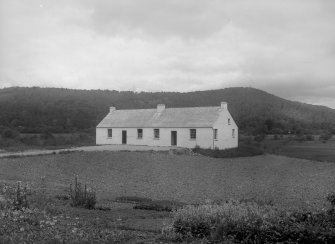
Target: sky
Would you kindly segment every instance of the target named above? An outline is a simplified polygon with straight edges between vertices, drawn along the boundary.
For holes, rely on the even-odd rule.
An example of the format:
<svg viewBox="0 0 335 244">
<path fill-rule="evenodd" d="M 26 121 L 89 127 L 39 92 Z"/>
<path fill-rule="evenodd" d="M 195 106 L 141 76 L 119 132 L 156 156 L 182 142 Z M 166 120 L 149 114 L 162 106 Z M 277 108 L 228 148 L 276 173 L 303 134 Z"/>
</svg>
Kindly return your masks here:
<svg viewBox="0 0 335 244">
<path fill-rule="evenodd" d="M 0 0 L 0 87 L 23 86 L 60 87 L 78 89 L 99 89 L 145 91 L 177 91 L 182 92 L 242 86 L 258 88 L 287 99 L 328 106 L 335 109 L 335 1 L 331 0 L 183 0 L 13 0 Z"/>
</svg>

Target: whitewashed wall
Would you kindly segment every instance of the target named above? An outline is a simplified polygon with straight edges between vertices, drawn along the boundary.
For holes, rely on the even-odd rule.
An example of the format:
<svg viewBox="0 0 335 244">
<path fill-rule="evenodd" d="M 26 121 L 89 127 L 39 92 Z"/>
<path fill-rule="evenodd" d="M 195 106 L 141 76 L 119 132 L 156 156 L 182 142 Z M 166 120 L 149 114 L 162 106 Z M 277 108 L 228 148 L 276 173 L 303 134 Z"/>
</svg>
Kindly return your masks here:
<svg viewBox="0 0 335 244">
<path fill-rule="evenodd" d="M 222 110 L 221 114 L 216 122 L 213 127 L 214 129 L 218 129 L 218 135 L 217 140 L 214 140 L 214 148 L 217 147 L 217 148 L 222 149 L 233 148 L 238 147 L 238 128 L 236 124 L 228 110 Z M 233 139 L 232 132 L 233 129 L 235 129 L 235 135 Z M 230 126 L 228 123 L 228 119 L 230 119 Z"/>
<path fill-rule="evenodd" d="M 154 128 L 143 128 L 143 138 L 138 140 L 137 135 L 137 128 L 110 128 L 113 130 L 113 134 L 112 138 L 108 138 L 107 128 L 96 128 L 96 144 L 100 145 L 111 144 L 122 144 L 122 130 L 127 130 L 127 144 L 132 145 L 138 145 L 161 146 L 171 146 L 171 131 L 177 131 L 177 146 L 180 147 L 193 148 L 198 145 L 203 148 L 213 148 L 213 128 L 195 128 L 197 132 L 196 139 L 190 139 L 190 128 L 160 128 L 160 139 L 154 139 Z"/>
</svg>

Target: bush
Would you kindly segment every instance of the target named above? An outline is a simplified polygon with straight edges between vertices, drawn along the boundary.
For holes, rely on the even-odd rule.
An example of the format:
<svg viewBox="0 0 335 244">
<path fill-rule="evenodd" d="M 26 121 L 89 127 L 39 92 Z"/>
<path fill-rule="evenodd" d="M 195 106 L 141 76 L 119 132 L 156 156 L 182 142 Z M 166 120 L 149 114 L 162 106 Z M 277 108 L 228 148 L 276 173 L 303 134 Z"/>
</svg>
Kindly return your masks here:
<svg viewBox="0 0 335 244">
<path fill-rule="evenodd" d="M 237 148 L 234 148 L 221 150 L 215 149 L 216 150 L 208 149 L 194 148 L 192 152 L 197 153 L 206 156 L 217 158 L 224 158 L 243 157 L 247 157 L 251 156 L 262 155 L 263 151 L 259 148 L 256 147 L 252 145 L 241 145 Z"/>
<path fill-rule="evenodd" d="M 327 199 L 327 201 L 331 204 L 334 209 L 335 207 L 335 193 L 330 193 L 332 194 L 328 194 Z"/>
<path fill-rule="evenodd" d="M 310 134 L 307 134 L 305 137 L 306 140 L 309 141 L 314 141 L 314 136 Z"/>
<path fill-rule="evenodd" d="M 18 137 L 19 133 L 18 131 L 8 128 L 7 128 L 3 130 L 1 134 L 3 138 L 9 138 L 13 139 L 17 137 Z"/>
<path fill-rule="evenodd" d="M 86 183 L 83 187 L 78 181 L 78 179 L 76 175 L 73 189 L 71 183 L 70 188 L 70 192 L 71 206 L 78 207 L 83 207 L 89 209 L 94 209 L 96 202 L 96 195 L 95 191 L 92 190 L 94 189 L 88 189 Z"/>
<path fill-rule="evenodd" d="M 326 133 L 321 134 L 319 138 L 320 141 L 324 142 L 324 143 L 330 139 L 331 139 L 332 135 L 332 134 L 328 132 L 324 132 Z"/>
<path fill-rule="evenodd" d="M 294 136 L 294 140 L 300 142 L 306 141 L 305 140 L 305 138 L 303 134 L 298 134 Z"/>
<path fill-rule="evenodd" d="M 17 182 L 17 184 L 11 186 L 4 184 L 0 187 L 0 195 L 1 195 L 5 196 L 6 204 L 7 205 L 12 208 L 18 210 L 20 210 L 28 207 L 28 200 L 27 196 L 32 193 L 28 192 L 28 188 L 27 185 L 22 186 L 22 182 Z"/>
<path fill-rule="evenodd" d="M 260 135 L 256 135 L 254 138 L 254 139 L 256 142 L 260 142 L 264 140 L 265 138 L 265 134 L 258 134 Z"/>
<path fill-rule="evenodd" d="M 196 238 L 208 238 L 212 241 L 223 242 L 228 240 L 239 243 L 335 243 L 335 211 L 328 210 L 314 213 L 308 212 L 286 212 L 275 208 L 271 206 L 263 206 L 253 203 L 247 203 L 232 201 L 228 201 L 223 203 L 212 203 L 196 206 L 188 206 L 174 212 L 174 217 L 173 228 L 175 233 L 187 238 L 191 237 Z"/>
</svg>

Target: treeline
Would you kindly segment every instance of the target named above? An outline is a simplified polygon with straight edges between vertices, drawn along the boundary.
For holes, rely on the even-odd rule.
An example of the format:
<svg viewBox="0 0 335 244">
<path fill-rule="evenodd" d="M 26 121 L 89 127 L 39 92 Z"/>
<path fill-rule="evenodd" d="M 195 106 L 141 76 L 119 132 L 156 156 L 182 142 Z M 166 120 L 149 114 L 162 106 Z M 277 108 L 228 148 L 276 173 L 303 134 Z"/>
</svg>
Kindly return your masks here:
<svg viewBox="0 0 335 244">
<path fill-rule="evenodd" d="M 157 104 L 162 103 L 170 107 L 218 106 L 222 100 L 228 102 L 230 112 L 237 123 L 241 132 L 245 134 L 282 134 L 321 133 L 325 131 L 335 134 L 335 110 L 325 107 L 305 104 L 286 100 L 253 88 L 231 88 L 216 90 L 183 93 L 173 92 L 124 92 L 104 90 L 77 90 L 53 88 L 34 88 L 13 87 L 0 90 L 0 130 L 2 134 L 9 129 L 22 133 L 74 133 L 78 132 L 93 133 L 96 126 L 108 112 L 110 105 L 120 109 L 155 108 Z"/>
</svg>

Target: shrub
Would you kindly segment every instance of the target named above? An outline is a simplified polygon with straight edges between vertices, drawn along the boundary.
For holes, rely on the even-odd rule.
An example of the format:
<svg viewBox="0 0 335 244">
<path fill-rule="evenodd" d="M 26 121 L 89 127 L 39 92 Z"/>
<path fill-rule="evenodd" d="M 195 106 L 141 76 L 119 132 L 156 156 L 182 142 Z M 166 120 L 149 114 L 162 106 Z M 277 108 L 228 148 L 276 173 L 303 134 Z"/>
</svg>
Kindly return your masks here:
<svg viewBox="0 0 335 244">
<path fill-rule="evenodd" d="M 223 158 L 242 157 L 246 157 L 260 155 L 264 153 L 261 149 L 251 145 L 241 145 L 237 148 L 234 148 L 221 150 L 215 149 L 216 150 L 208 149 L 194 148 L 192 152 L 197 153 L 206 156 L 217 158 Z"/>
<path fill-rule="evenodd" d="M 15 130 L 8 128 L 7 128 L 3 130 L 1 134 L 3 138 L 9 138 L 13 139 L 17 137 L 19 134 L 19 132 Z"/>
<path fill-rule="evenodd" d="M 78 182 L 78 179 L 76 175 L 73 187 L 71 183 L 70 188 L 70 192 L 71 206 L 78 207 L 78 206 L 83 207 L 89 209 L 94 209 L 96 202 L 96 194 L 94 190 L 92 189 L 87 188 L 87 185 L 82 186 L 82 184 Z"/>
<path fill-rule="evenodd" d="M 334 209 L 335 207 L 335 193 L 330 193 L 332 194 L 328 194 L 327 199 L 327 201 L 331 204 Z"/>
<path fill-rule="evenodd" d="M 305 139 L 304 135 L 300 134 L 298 134 L 294 136 L 294 140 L 300 142 L 306 141 L 305 140 Z"/>
<path fill-rule="evenodd" d="M 174 217 L 173 228 L 176 233 L 187 238 L 191 236 L 194 238 L 209 238 L 211 241 L 222 242 L 229 240 L 235 243 L 307 243 L 334 243 L 335 239 L 335 216 L 334 211 L 323 211 L 314 213 L 308 212 L 286 212 L 270 206 L 263 206 L 253 203 L 247 203 L 232 201 L 228 201 L 220 204 L 216 203 L 212 203 L 196 206 L 188 206 L 174 212 Z"/>
<path fill-rule="evenodd" d="M 310 134 L 307 134 L 305 137 L 306 140 L 309 141 L 314 141 L 314 136 Z"/>
<path fill-rule="evenodd" d="M 265 134 L 259 134 L 255 136 L 254 139 L 256 142 L 260 142 L 264 140 L 265 138 Z"/>
<path fill-rule="evenodd" d="M 28 200 L 27 196 L 32 193 L 28 192 L 28 188 L 27 185 L 22 186 L 22 182 L 18 181 L 16 185 L 9 185 L 3 184 L 1 188 L 0 189 L 0 195 L 3 195 L 7 205 L 12 208 L 18 210 L 20 210 L 28 207 Z"/>
<path fill-rule="evenodd" d="M 324 142 L 324 143 L 330 139 L 331 139 L 332 135 L 332 134 L 328 132 L 324 132 L 326 133 L 321 134 L 319 138 L 320 141 Z"/>
</svg>

